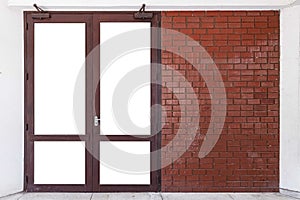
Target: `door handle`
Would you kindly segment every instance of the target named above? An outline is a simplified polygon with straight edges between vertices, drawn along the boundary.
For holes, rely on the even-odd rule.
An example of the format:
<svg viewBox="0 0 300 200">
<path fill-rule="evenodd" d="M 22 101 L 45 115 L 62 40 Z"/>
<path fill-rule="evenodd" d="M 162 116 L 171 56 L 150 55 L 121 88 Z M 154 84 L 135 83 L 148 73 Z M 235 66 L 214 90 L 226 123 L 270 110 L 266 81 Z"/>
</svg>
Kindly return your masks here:
<svg viewBox="0 0 300 200">
<path fill-rule="evenodd" d="M 94 126 L 96 127 L 100 125 L 100 117 L 99 119 L 96 115 L 94 118 Z"/>
</svg>

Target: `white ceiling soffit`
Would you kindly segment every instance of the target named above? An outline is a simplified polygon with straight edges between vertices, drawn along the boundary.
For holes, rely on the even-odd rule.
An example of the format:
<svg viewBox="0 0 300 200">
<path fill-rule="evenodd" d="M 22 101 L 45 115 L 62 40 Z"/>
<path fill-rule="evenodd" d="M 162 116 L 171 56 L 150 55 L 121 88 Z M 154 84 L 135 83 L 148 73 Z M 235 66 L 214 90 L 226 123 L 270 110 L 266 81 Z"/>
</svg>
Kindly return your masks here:
<svg viewBox="0 0 300 200">
<path fill-rule="evenodd" d="M 167 0 L 147 0 L 143 1 L 139 0 L 9 0 L 8 5 L 12 7 L 20 7 L 26 9 L 31 9 L 33 4 L 36 3 L 41 7 L 46 9 L 63 10 L 69 9 L 84 10 L 136 10 L 140 8 L 143 3 L 147 4 L 146 9 L 149 10 L 275 10 L 287 7 L 291 5 L 299 4 L 299 0 Z"/>
</svg>

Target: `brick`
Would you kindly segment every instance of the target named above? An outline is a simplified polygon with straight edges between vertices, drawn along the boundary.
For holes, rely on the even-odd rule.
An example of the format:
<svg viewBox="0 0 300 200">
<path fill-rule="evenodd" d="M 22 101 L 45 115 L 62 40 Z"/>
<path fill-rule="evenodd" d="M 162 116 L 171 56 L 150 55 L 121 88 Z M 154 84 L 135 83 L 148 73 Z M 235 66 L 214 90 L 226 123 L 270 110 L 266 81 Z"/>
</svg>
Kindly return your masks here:
<svg viewBox="0 0 300 200">
<path fill-rule="evenodd" d="M 184 17 L 173 17 L 172 22 L 175 23 L 182 23 L 186 22 L 186 18 Z"/>
<path fill-rule="evenodd" d="M 202 45 L 213 59 L 220 72 L 224 81 L 227 98 L 227 113 L 222 133 L 216 145 L 206 158 L 199 159 L 198 154 L 201 144 L 205 141 L 211 115 L 211 101 L 207 86 L 204 80 L 184 59 L 170 53 L 162 53 L 162 63 L 169 65 L 183 75 L 190 83 L 199 99 L 200 109 L 200 128 L 198 134 L 188 151 L 166 169 L 162 171 L 162 192 L 205 192 L 209 191 L 242 192 L 258 192 L 277 191 L 279 186 L 279 63 L 279 12 L 275 11 L 173 11 L 171 12 L 162 12 L 162 27 L 176 30 L 185 34 L 194 39 Z M 198 113 L 193 112 L 196 107 L 191 99 L 192 95 L 187 92 L 186 85 L 181 78 L 172 76 L 173 72 L 163 67 L 162 72 L 163 91 L 162 96 L 162 103 L 166 111 L 166 122 L 162 132 L 162 145 L 170 144 L 178 131 L 181 112 L 179 101 L 168 87 L 179 92 L 178 96 L 182 98 L 187 110 L 187 116 L 180 121 L 184 123 L 190 123 Z M 195 51 L 183 41 L 178 40 L 176 36 L 162 35 L 162 48 L 178 49 L 188 57 L 193 58 Z M 185 149 L 185 141 L 189 136 L 185 129 L 186 135 L 179 136 L 182 141 L 172 144 L 178 149 Z M 217 95 L 220 91 L 217 83 L 210 89 Z M 169 160 L 173 159 L 166 157 L 166 153 L 162 151 L 162 159 Z M 211 76 L 212 72 L 206 71 L 205 76 Z M 219 105 L 215 108 L 220 109 Z"/>
<path fill-rule="evenodd" d="M 186 28 L 186 23 L 173 23 L 173 28 Z"/>
</svg>

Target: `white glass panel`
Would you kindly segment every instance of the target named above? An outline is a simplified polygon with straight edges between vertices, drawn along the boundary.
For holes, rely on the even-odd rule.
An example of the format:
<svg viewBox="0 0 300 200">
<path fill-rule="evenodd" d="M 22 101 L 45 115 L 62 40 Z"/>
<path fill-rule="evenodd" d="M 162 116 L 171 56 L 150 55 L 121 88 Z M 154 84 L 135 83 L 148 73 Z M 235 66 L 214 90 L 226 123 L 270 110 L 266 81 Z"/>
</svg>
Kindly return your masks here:
<svg viewBox="0 0 300 200">
<path fill-rule="evenodd" d="M 150 110 L 150 85 L 146 85 L 133 92 L 129 99 L 128 104 L 128 110 L 130 119 L 136 124 L 140 126 L 145 128 L 150 126 L 150 115 L 151 117 Z M 147 130 L 147 134 L 150 134 L 149 129 Z"/>
<path fill-rule="evenodd" d="M 40 142 L 34 142 L 34 183 L 37 184 L 85 184 L 85 142 L 48 142 L 42 141 Z"/>
<path fill-rule="evenodd" d="M 141 142 L 100 142 L 100 184 L 150 184 L 150 142 L 146 141 Z"/>
<path fill-rule="evenodd" d="M 100 50 L 100 67 L 101 71 L 100 90 L 100 100 L 101 134 L 106 135 L 150 135 L 150 110 L 151 106 L 150 93 L 150 76 L 151 78 L 150 69 L 151 56 L 150 45 L 151 37 L 150 30 L 150 23 L 135 23 L 106 23 L 100 23 L 100 39 L 101 43 Z"/>
<path fill-rule="evenodd" d="M 84 134 L 85 126 L 85 70 L 84 66 L 85 58 L 85 23 L 36 23 L 34 27 L 34 66 L 35 81 L 34 88 L 35 95 L 34 99 L 35 113 L 35 135 L 73 134 Z M 80 104 L 76 109 L 78 109 L 76 113 L 82 113 L 76 127 L 73 114 L 73 94 L 76 82 L 80 87 L 79 91 L 80 93 L 77 97 Z"/>
</svg>

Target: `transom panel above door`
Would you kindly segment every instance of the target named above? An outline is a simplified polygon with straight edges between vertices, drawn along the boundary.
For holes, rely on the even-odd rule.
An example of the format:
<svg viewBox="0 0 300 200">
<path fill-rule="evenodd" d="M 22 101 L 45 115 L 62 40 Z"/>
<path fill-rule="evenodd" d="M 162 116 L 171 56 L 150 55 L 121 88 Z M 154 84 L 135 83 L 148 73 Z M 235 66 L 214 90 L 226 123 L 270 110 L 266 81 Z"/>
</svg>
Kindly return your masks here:
<svg viewBox="0 0 300 200">
<path fill-rule="evenodd" d="M 155 12 L 152 19 L 136 19 L 133 12 L 50 12 L 50 18 L 42 19 L 33 18 L 34 12 L 25 12 L 25 190 L 30 191 L 92 191 L 96 192 L 145 191 L 160 191 L 160 155 L 151 153 L 160 149 L 160 118 L 161 112 L 159 108 L 161 91 L 160 84 L 160 69 L 159 30 L 152 27 L 159 27 L 160 15 Z"/>
</svg>

